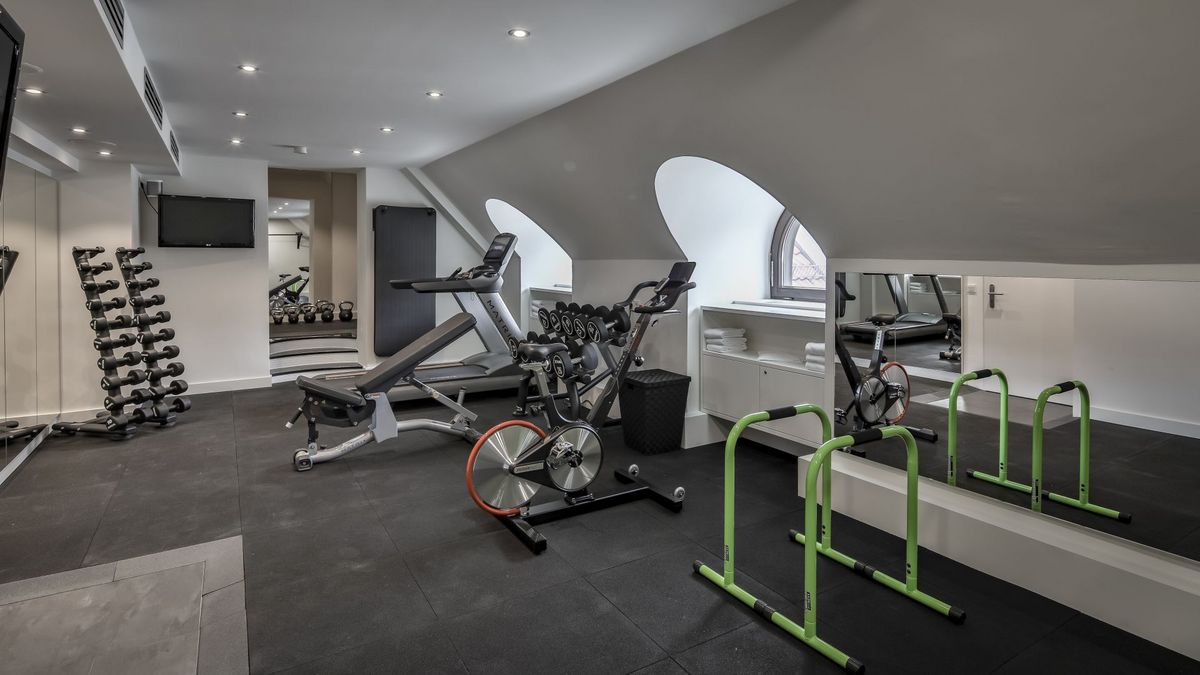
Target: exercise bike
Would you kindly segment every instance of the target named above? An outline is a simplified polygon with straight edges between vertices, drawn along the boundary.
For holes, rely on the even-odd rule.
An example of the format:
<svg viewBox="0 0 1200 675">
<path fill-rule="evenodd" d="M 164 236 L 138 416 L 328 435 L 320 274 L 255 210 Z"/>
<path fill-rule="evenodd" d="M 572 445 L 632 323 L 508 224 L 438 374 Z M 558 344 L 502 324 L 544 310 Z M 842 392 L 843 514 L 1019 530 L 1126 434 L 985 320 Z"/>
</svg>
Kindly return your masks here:
<svg viewBox="0 0 1200 675">
<path fill-rule="evenodd" d="M 643 498 L 651 498 L 672 511 L 681 511 L 685 492 L 681 486 L 667 493 L 640 478 L 637 464 L 614 472 L 617 481 L 631 486 L 611 494 L 595 495 L 589 488 L 603 464 L 603 449 L 598 430 L 604 423 L 631 366 L 643 362 L 638 352 L 647 329 L 664 313 L 670 311 L 680 296 L 695 285 L 690 279 L 695 263 L 675 263 L 668 278 L 639 284 L 632 295 L 651 287 L 654 295 L 645 303 L 631 307 L 637 318 L 614 366 L 601 375 L 606 385 L 590 409 L 580 402 L 580 380 L 596 381 L 595 377 L 573 359 L 568 346 L 561 342 L 544 343 L 525 341 L 515 347 L 520 367 L 535 376 L 549 432 L 526 420 L 510 420 L 489 429 L 476 442 L 467 461 L 465 474 L 469 495 L 480 508 L 496 517 L 536 554 L 546 550 L 547 539 L 535 529 L 534 525 Z M 529 505 L 531 501 L 545 487 L 561 492 L 563 500 Z M 566 397 L 556 393 L 551 385 L 551 372 L 565 390 Z M 568 412 L 559 409 L 565 399 Z"/>
<path fill-rule="evenodd" d="M 883 352 L 888 327 L 896 318 L 888 315 L 874 315 L 868 319 L 876 327 L 872 355 L 866 374 L 861 373 L 844 343 L 840 327 L 835 327 L 835 348 L 841 367 L 845 374 L 852 393 L 850 401 L 842 408 L 835 408 L 835 419 L 840 424 L 852 423 L 852 433 L 875 427 L 897 425 L 907 415 L 911 398 L 911 383 L 906 369 L 898 362 L 888 360 Z M 836 280 L 837 302 L 836 312 L 838 320 L 844 316 L 847 301 L 857 300 L 847 290 L 842 280 Z M 937 442 L 937 432 L 931 429 L 906 427 L 914 437 L 931 442 Z"/>
</svg>

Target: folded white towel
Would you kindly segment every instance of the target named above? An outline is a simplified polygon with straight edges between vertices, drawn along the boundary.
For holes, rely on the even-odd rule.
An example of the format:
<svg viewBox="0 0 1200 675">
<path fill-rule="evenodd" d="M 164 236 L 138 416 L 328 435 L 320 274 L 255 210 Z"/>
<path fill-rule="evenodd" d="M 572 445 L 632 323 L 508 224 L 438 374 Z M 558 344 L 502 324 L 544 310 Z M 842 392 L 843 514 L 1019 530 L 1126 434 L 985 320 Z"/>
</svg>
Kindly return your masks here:
<svg viewBox="0 0 1200 675">
<path fill-rule="evenodd" d="M 737 346 L 732 346 L 714 345 L 710 344 L 705 346 L 708 351 L 718 353 L 734 353 L 743 352 L 747 350 L 745 346 L 735 347 Z"/>
<path fill-rule="evenodd" d="M 745 345 L 749 342 L 746 338 L 706 338 L 706 343 L 709 344 L 732 345 Z"/>
<path fill-rule="evenodd" d="M 820 373 L 825 373 L 825 366 L 824 362 L 811 362 L 806 362 L 804 367 L 808 370 Z"/>
<path fill-rule="evenodd" d="M 745 328 L 711 328 L 704 331 L 704 338 L 743 337 L 745 334 Z"/>
<path fill-rule="evenodd" d="M 816 342 L 808 342 L 805 348 L 806 354 L 817 355 L 824 355 L 826 350 L 824 343 Z"/>
</svg>

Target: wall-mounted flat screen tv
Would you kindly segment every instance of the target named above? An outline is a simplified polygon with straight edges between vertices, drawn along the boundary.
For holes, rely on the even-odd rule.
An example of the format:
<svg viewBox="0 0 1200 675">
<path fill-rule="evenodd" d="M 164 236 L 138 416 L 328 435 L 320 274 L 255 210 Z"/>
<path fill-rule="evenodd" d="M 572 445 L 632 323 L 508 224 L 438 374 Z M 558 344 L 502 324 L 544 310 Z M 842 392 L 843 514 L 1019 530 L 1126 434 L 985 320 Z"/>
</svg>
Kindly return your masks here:
<svg viewBox="0 0 1200 675">
<path fill-rule="evenodd" d="M 4 160 L 7 156 L 7 152 L 14 108 L 17 82 L 21 63 L 21 52 L 24 40 L 24 33 L 9 14 L 0 5 L 0 77 L 4 78 L 2 99 L 0 99 L 0 191 L 3 186 Z"/>
<path fill-rule="evenodd" d="M 158 200 L 159 232 L 159 247 L 242 248 L 254 248 L 254 200 L 170 195 L 161 195 Z"/>
</svg>

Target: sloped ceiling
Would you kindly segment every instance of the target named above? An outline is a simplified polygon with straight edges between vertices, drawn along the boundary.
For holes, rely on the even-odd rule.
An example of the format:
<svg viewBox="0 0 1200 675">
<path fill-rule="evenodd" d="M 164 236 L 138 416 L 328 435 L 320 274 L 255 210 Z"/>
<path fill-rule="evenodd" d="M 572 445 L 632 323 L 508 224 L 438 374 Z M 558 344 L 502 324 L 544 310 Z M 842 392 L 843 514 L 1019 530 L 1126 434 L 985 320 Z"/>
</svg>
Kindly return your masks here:
<svg viewBox="0 0 1200 675">
<path fill-rule="evenodd" d="M 1200 262 L 1200 44 L 1200 3 L 1188 0 L 907 0 L 806 0 L 782 9 L 430 164 L 424 170 L 471 218 L 485 223 L 484 203 L 490 196 L 506 200 L 544 226 L 575 259 L 669 258 L 680 254 L 656 206 L 653 176 L 671 156 L 696 155 L 719 161 L 757 181 L 797 215 L 831 257 L 1016 261 L 1119 264 Z"/>
</svg>

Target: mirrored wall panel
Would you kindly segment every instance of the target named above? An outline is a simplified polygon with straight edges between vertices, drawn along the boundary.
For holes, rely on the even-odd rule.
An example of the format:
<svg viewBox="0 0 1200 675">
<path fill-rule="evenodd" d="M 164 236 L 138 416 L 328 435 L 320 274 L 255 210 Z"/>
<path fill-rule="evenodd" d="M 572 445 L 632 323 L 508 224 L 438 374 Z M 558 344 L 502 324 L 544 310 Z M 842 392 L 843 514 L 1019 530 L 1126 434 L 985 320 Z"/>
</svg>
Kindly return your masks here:
<svg viewBox="0 0 1200 675">
<path fill-rule="evenodd" d="M 4 176 L 3 199 L 0 203 L 0 364 L 3 369 L 0 379 L 0 439 L 0 478 L 7 475 L 10 464 L 57 414 L 60 408 L 60 389 L 58 185 L 55 180 L 12 160 L 8 160 Z"/>
<path fill-rule="evenodd" d="M 845 427 L 894 422 L 937 433 L 937 441 L 921 440 L 920 474 L 973 492 L 1200 561 L 1200 368 L 1193 354 L 1200 329 L 1200 283 L 1186 282 L 1058 279 L 972 276 L 958 277 L 881 274 L 845 276 L 846 290 L 857 299 L 848 301 L 840 336 L 859 373 L 853 378 L 840 371 L 836 386 L 838 406 L 847 412 Z M 853 331 L 886 329 L 886 321 L 869 322 L 872 315 L 895 310 L 895 298 L 906 300 L 910 309 L 941 310 L 941 304 L 913 305 L 927 300 L 932 278 L 940 283 L 947 313 L 957 315 L 959 352 L 952 368 L 930 348 L 885 336 L 873 371 L 872 343 L 855 341 Z M 900 467 L 901 457 L 881 454 L 871 459 Z M 953 457 L 951 451 L 950 409 L 954 410 Z M 1003 410 L 1008 418 L 1003 444 L 1001 432 Z M 891 364 L 902 364 L 903 378 Z"/>
</svg>

